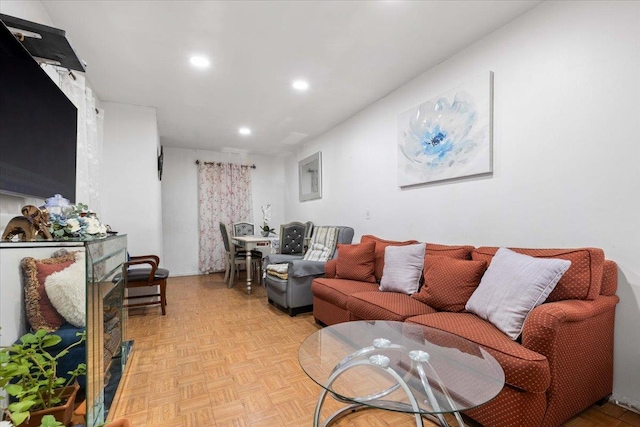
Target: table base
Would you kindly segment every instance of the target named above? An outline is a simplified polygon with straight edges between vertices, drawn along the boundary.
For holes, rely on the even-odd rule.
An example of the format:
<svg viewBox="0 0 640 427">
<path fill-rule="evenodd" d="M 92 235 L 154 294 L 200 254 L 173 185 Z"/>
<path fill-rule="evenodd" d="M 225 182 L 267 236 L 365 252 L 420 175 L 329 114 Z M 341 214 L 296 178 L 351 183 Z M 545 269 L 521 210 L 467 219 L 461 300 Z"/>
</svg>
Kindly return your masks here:
<svg viewBox="0 0 640 427">
<path fill-rule="evenodd" d="M 346 416 L 367 409 L 380 409 L 385 410 L 383 401 L 377 401 L 375 407 L 359 403 L 354 403 L 350 400 L 343 399 L 338 396 L 331 394 L 335 400 L 348 404 L 347 406 L 339 410 L 328 416 L 324 423 L 320 424 L 320 413 L 325 400 L 328 393 L 327 390 L 323 390 L 317 404 L 313 427 L 327 427 Z M 413 414 L 416 421 L 416 427 L 424 427 L 422 418 L 437 424 L 442 427 L 450 427 L 446 420 L 442 414 L 432 415 L 433 414 Z M 403 405 L 396 402 L 389 402 L 389 408 L 396 410 L 403 406 L 407 407 L 407 414 L 411 413 L 411 405 Z M 453 412 L 458 422 L 459 427 L 466 427 L 458 412 Z"/>
<path fill-rule="evenodd" d="M 382 409 L 362 404 L 351 404 L 335 412 L 329 416 L 321 426 L 327 427 L 346 416 L 367 409 Z M 422 418 L 437 424 L 442 427 L 450 427 L 446 420 L 442 421 L 436 416 L 429 414 L 423 414 L 416 417 L 416 427 L 424 427 L 422 420 Z M 314 427 L 320 426 L 314 419 Z"/>
<path fill-rule="evenodd" d="M 424 370 L 425 365 L 433 369 L 429 362 L 429 354 L 422 351 L 409 351 L 413 367 L 419 374 L 425 391 L 434 410 L 435 414 L 428 414 L 421 411 L 417 401 L 405 379 L 389 366 L 390 361 L 388 357 L 376 353 L 382 349 L 405 352 L 405 348 L 381 338 L 374 340 L 373 346 L 364 348 L 349 355 L 336 365 L 323 388 L 318 400 L 314 416 L 314 427 L 320 426 L 320 413 L 328 393 L 335 399 L 349 405 L 329 416 L 322 425 L 324 427 L 329 426 L 335 421 L 351 413 L 365 409 L 386 409 L 410 413 L 414 415 L 417 427 L 423 427 L 422 417 L 438 423 L 442 427 L 448 427 L 449 425 L 440 411 L 440 407 L 426 377 Z M 379 369 L 393 377 L 396 383 L 387 389 L 373 395 L 348 398 L 342 397 L 330 391 L 333 383 L 345 372 L 355 367 L 365 365 Z M 390 401 L 381 399 L 399 389 L 403 389 L 409 400 L 410 404 Z M 450 411 L 455 417 L 460 427 L 466 427 L 458 411 Z M 450 396 L 445 392 L 448 401 L 453 406 Z"/>
</svg>

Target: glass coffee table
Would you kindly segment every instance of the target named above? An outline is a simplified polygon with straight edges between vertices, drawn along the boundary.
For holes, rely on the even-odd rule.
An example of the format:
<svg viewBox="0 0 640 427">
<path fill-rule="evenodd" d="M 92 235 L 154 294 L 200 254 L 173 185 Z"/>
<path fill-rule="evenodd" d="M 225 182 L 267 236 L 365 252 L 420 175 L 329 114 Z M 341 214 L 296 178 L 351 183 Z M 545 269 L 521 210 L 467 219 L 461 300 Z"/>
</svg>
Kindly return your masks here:
<svg viewBox="0 0 640 427">
<path fill-rule="evenodd" d="M 444 426 L 448 426 L 443 414 L 452 413 L 461 427 L 465 425 L 459 412 L 474 408 L 494 398 L 504 386 L 504 373 L 499 363 L 486 350 L 474 343 L 458 336 L 436 329 L 416 324 L 388 321 L 355 321 L 336 324 L 317 331 L 303 341 L 299 349 L 299 362 L 302 368 L 311 379 L 323 388 L 319 396 L 314 417 L 314 426 L 327 426 L 346 415 L 362 409 L 375 408 L 413 414 L 417 426 L 423 426 L 423 417 Z M 327 395 L 348 405 L 327 417 L 324 423 L 320 424 L 321 411 Z"/>
</svg>

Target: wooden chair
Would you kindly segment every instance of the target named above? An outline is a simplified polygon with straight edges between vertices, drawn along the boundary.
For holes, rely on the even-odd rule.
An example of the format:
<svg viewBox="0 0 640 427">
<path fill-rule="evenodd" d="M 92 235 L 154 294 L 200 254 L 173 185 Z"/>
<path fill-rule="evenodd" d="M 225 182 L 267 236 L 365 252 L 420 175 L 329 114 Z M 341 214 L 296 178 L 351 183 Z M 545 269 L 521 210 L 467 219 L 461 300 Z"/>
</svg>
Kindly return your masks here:
<svg viewBox="0 0 640 427">
<path fill-rule="evenodd" d="M 158 267 L 160 260 L 158 256 L 154 255 L 145 255 L 143 256 L 131 256 L 129 260 L 123 264 L 123 274 L 125 278 L 125 287 L 129 289 L 141 287 L 159 286 L 159 292 L 153 294 L 137 295 L 125 297 L 125 301 L 143 298 L 157 298 L 156 301 L 143 302 L 130 304 L 131 303 L 125 303 L 126 308 L 153 305 L 161 305 L 162 316 L 166 314 L 166 283 L 170 272 L 166 269 Z M 150 267 L 137 267 L 131 268 L 132 266 L 148 264 Z"/>
</svg>

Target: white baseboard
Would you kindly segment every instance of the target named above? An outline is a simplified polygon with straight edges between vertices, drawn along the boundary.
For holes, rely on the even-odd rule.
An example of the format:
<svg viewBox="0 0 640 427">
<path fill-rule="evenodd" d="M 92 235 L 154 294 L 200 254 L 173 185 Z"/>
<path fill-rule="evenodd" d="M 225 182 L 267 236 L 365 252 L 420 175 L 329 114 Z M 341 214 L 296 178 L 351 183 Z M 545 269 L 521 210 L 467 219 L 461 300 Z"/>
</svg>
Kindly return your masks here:
<svg viewBox="0 0 640 427">
<path fill-rule="evenodd" d="M 633 412 L 640 414 L 640 402 L 632 399 L 628 397 L 617 394 L 618 393 L 613 393 L 609 400 L 610 402 L 622 407 Z"/>
<path fill-rule="evenodd" d="M 199 271 L 195 272 L 181 272 L 173 273 L 171 270 L 170 273 L 169 277 L 177 277 L 192 276 L 196 276 L 210 274 L 208 273 L 204 273 Z M 224 272 L 225 271 L 221 272 L 224 273 Z"/>
</svg>

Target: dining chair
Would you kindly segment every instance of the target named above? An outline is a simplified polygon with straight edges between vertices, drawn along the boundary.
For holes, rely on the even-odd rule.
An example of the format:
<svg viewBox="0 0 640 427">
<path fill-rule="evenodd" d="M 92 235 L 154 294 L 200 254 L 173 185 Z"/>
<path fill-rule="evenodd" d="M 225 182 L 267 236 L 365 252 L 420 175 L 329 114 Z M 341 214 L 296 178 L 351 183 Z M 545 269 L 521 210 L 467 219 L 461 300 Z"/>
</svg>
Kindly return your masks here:
<svg viewBox="0 0 640 427">
<path fill-rule="evenodd" d="M 247 222 L 236 222 L 232 224 L 233 230 L 233 235 L 235 236 L 239 236 L 254 235 L 255 233 L 255 227 L 253 223 Z"/>
<path fill-rule="evenodd" d="M 159 257 L 155 255 L 145 255 L 143 256 L 130 256 L 127 262 L 124 262 L 122 269 L 125 281 L 125 288 L 129 289 L 143 287 L 158 287 L 158 293 L 138 295 L 129 295 L 124 298 L 126 307 L 128 308 L 160 304 L 162 315 L 166 315 L 166 286 L 169 275 L 169 270 L 159 267 L 160 261 Z M 132 304 L 127 301 L 141 298 L 153 298 L 153 301 L 134 303 Z M 134 267 L 132 266 L 148 265 L 144 267 Z"/>
<path fill-rule="evenodd" d="M 233 224 L 233 237 L 240 236 L 251 236 L 255 235 L 255 227 L 253 223 L 245 222 L 237 222 Z M 263 257 L 263 253 L 258 250 L 252 250 L 252 256 L 255 256 L 261 258 Z"/>
<path fill-rule="evenodd" d="M 237 222 L 232 224 L 233 230 L 233 237 L 242 236 L 255 236 L 255 227 L 253 223 L 245 222 Z M 261 250 L 253 249 L 251 253 L 252 258 L 259 259 L 260 263 L 258 272 L 259 276 L 262 271 L 262 261 L 264 254 Z"/>
<path fill-rule="evenodd" d="M 240 266 L 246 266 L 246 251 L 242 250 L 236 250 L 236 246 L 231 243 L 231 235 L 227 227 L 224 223 L 220 222 L 219 224 L 226 253 L 226 260 L 224 281 L 228 283 L 229 288 L 233 287 L 235 273 L 237 270 L 239 276 Z M 252 268 L 256 269 L 258 273 L 261 271 L 262 253 L 260 255 L 252 258 Z"/>
</svg>

